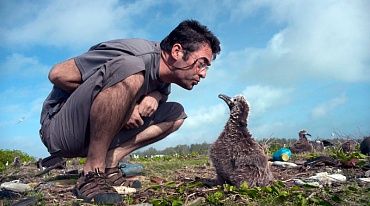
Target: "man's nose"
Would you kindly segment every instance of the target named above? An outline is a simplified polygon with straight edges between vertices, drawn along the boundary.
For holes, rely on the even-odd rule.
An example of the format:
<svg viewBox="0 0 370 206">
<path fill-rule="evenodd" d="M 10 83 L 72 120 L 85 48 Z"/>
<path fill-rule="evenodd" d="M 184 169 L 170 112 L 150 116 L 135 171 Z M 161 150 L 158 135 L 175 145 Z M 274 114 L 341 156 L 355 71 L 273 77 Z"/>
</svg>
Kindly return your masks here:
<svg viewBox="0 0 370 206">
<path fill-rule="evenodd" d="M 199 72 L 199 76 L 202 78 L 205 78 L 206 76 L 207 70 L 205 69 Z"/>
</svg>

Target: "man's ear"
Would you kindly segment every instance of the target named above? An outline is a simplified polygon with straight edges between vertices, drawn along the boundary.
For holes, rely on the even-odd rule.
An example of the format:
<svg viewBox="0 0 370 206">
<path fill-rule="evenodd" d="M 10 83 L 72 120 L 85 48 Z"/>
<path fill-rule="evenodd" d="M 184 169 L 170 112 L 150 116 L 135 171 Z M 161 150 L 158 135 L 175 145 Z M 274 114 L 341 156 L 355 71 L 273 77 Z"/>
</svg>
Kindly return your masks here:
<svg viewBox="0 0 370 206">
<path fill-rule="evenodd" d="M 172 58 L 175 58 L 173 59 L 178 60 L 180 58 L 182 58 L 183 52 L 182 53 L 182 48 L 181 44 L 177 43 L 175 43 L 172 48 L 171 53 Z"/>
</svg>

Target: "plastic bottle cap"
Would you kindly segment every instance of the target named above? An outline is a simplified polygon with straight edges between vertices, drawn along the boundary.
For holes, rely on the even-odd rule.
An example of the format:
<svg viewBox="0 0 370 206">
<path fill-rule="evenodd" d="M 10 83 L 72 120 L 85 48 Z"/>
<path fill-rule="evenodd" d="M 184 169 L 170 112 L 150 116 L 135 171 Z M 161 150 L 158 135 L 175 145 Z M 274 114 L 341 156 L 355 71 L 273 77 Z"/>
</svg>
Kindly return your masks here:
<svg viewBox="0 0 370 206">
<path fill-rule="evenodd" d="M 285 153 L 281 155 L 281 159 L 284 161 L 288 161 L 289 159 L 289 158 L 288 154 L 285 154 Z"/>
</svg>

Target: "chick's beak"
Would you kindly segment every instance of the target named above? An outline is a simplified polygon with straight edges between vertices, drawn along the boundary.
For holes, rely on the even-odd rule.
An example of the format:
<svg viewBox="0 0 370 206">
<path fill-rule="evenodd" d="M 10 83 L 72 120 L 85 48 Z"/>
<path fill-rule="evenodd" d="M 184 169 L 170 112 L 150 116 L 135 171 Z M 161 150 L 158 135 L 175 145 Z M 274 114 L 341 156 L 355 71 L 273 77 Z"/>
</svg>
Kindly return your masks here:
<svg viewBox="0 0 370 206">
<path fill-rule="evenodd" d="M 218 97 L 225 101 L 228 106 L 231 107 L 233 104 L 230 97 L 224 94 L 219 94 Z"/>
</svg>

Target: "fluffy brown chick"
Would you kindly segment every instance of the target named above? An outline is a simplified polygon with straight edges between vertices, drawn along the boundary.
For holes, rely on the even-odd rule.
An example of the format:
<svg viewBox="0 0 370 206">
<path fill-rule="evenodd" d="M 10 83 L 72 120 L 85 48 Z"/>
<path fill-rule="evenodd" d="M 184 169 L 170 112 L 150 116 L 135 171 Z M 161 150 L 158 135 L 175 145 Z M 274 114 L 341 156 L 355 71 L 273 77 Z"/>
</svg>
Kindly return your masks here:
<svg viewBox="0 0 370 206">
<path fill-rule="evenodd" d="M 240 95 L 237 95 L 232 98 L 220 93 L 219 97 L 225 101 L 230 110 L 230 116 L 224 128 L 224 129 L 216 140 L 211 146 L 209 152 L 211 160 L 216 169 L 219 184 L 227 183 L 239 187 L 245 180 L 250 187 L 257 186 L 265 186 L 272 182 L 274 179 L 269 167 L 268 158 L 264 153 L 260 146 L 252 136 L 247 127 L 248 122 L 247 120 L 250 108 L 248 103 L 244 96 Z"/>
<path fill-rule="evenodd" d="M 307 138 L 306 135 L 311 136 L 306 130 L 302 130 L 298 133 L 299 137 L 299 140 L 293 144 L 293 145 L 290 149 L 293 154 L 296 154 L 309 152 L 313 152 L 313 147 L 312 145 Z"/>
</svg>

